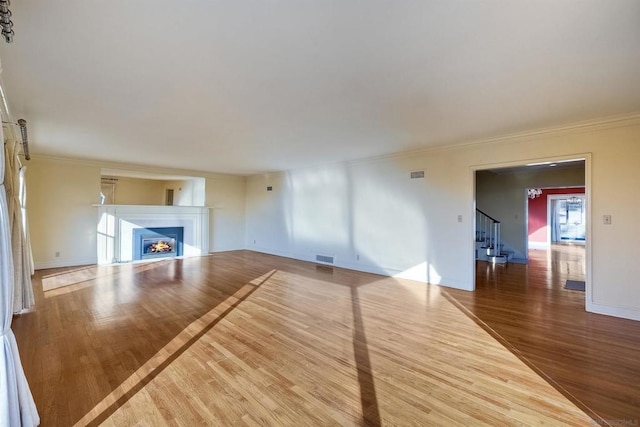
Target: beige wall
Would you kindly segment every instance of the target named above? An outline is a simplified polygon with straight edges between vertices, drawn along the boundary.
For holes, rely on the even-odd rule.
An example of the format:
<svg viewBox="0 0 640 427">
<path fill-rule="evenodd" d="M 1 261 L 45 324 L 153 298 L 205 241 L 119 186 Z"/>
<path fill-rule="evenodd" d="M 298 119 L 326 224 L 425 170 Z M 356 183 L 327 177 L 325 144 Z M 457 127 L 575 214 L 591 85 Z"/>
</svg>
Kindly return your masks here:
<svg viewBox="0 0 640 427">
<path fill-rule="evenodd" d="M 33 156 L 31 161 L 26 162 L 27 209 L 34 260 L 37 268 L 58 266 L 91 264 L 96 262 L 96 211 L 92 204 L 98 203 L 100 191 L 100 168 L 83 164 L 79 162 L 51 161 Z"/>
<path fill-rule="evenodd" d="M 204 206 L 206 197 L 205 195 L 206 191 L 205 180 L 201 178 L 193 178 L 195 179 L 182 180 L 163 181 L 163 204 L 166 204 L 166 189 L 174 189 L 173 204 L 175 206 Z"/>
<path fill-rule="evenodd" d="M 164 181 L 145 179 L 118 177 L 115 189 L 115 197 L 114 204 L 133 205 L 164 205 Z"/>
<path fill-rule="evenodd" d="M 586 156 L 591 218 L 591 229 L 588 238 L 588 259 L 587 308 L 592 311 L 640 319 L 640 265 L 635 258 L 640 237 L 637 222 L 640 200 L 634 197 L 636 184 L 640 181 L 640 119 L 521 137 L 502 141 L 408 154 L 250 177 L 247 183 L 246 245 L 250 249 L 313 261 L 316 254 L 334 255 L 337 265 L 364 271 L 372 271 L 470 290 L 474 283 L 474 175 L 476 170 L 530 163 L 535 161 Z M 425 170 L 425 180 L 411 180 L 408 173 L 413 170 Z M 602 225 L 603 214 L 612 214 L 613 225 Z M 273 185 L 273 191 L 267 192 L 266 185 Z M 456 220 L 462 214 L 462 223 Z"/>
<path fill-rule="evenodd" d="M 210 236 L 209 251 L 214 252 L 232 250 L 245 247 L 245 178 L 233 180 L 223 180 L 212 177 L 206 179 L 206 192 L 207 206 L 211 207 L 209 212 L 210 224 Z"/>
<path fill-rule="evenodd" d="M 155 173 L 155 169 L 131 165 L 83 161 L 32 156 L 32 160 L 27 163 L 28 213 L 34 258 L 36 268 L 44 268 L 97 263 L 96 237 L 98 216 L 96 208 L 91 205 L 99 203 L 101 170 L 105 168 Z M 210 251 L 241 249 L 244 245 L 244 208 L 245 198 L 244 187 L 245 177 L 177 170 L 168 170 L 171 175 L 193 176 L 207 183 L 206 198 L 200 205 L 219 207 L 211 212 L 213 218 L 210 231 Z M 157 202 L 143 192 L 157 189 L 162 195 L 164 190 L 164 180 L 152 185 L 118 177 L 118 185 L 125 181 L 124 194 L 116 195 L 116 203 L 146 204 L 141 202 L 147 201 L 163 205 L 163 201 Z"/>
</svg>

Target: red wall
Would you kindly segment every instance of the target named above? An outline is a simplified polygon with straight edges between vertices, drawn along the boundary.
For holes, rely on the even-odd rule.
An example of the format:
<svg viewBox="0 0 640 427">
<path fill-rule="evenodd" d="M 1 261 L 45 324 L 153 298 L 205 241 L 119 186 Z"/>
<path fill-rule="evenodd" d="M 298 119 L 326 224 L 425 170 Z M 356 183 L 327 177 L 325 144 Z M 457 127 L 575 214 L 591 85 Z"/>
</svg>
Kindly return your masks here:
<svg viewBox="0 0 640 427">
<path fill-rule="evenodd" d="M 534 242 L 547 243 L 547 207 L 548 195 L 559 194 L 584 194 L 585 190 L 584 187 L 576 187 L 574 188 L 543 189 L 542 195 L 534 199 L 528 199 L 528 237 L 529 241 Z"/>
</svg>

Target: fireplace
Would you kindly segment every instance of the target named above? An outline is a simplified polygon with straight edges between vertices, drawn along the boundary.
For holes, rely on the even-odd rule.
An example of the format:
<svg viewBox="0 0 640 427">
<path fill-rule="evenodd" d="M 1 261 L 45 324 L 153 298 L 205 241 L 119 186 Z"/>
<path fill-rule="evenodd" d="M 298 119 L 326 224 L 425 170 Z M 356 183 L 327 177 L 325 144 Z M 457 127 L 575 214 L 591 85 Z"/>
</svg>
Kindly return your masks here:
<svg viewBox="0 0 640 427">
<path fill-rule="evenodd" d="M 188 257 L 201 256 L 209 253 L 209 207 L 181 206 L 145 206 L 123 205 L 96 205 L 98 212 L 97 243 L 98 264 L 123 263 L 141 259 L 141 247 L 133 248 L 137 245 L 142 245 L 139 237 L 134 238 L 134 229 L 137 233 L 150 234 L 147 229 L 155 230 L 159 235 L 172 234 L 165 228 L 172 228 L 181 227 L 182 237 L 174 237 L 183 244 L 177 243 L 176 256 Z"/>
<path fill-rule="evenodd" d="M 133 228 L 133 260 L 140 260 L 169 257 L 181 256 L 183 253 L 183 241 L 184 227 L 159 227 L 157 228 Z"/>
</svg>

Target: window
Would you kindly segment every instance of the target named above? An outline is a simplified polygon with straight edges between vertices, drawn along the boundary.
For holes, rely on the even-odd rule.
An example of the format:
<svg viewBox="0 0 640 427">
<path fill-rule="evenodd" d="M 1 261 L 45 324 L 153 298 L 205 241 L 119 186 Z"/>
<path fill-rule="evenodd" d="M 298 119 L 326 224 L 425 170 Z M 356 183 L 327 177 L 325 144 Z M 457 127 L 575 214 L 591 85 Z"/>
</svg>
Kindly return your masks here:
<svg viewBox="0 0 640 427">
<path fill-rule="evenodd" d="M 102 177 L 101 181 L 100 204 L 115 204 L 115 191 L 117 179 L 113 178 Z"/>
</svg>

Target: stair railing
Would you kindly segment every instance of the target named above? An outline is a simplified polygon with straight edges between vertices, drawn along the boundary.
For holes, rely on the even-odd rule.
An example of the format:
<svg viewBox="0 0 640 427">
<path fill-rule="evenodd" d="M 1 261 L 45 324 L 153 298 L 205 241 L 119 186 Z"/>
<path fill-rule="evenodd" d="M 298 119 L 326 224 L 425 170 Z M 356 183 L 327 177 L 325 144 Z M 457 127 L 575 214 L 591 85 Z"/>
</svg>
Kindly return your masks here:
<svg viewBox="0 0 640 427">
<path fill-rule="evenodd" d="M 487 256 L 500 256 L 502 251 L 501 232 L 501 226 L 500 221 L 492 217 L 480 210 L 476 208 L 476 242 L 483 242 L 483 248 L 487 248 Z"/>
</svg>

